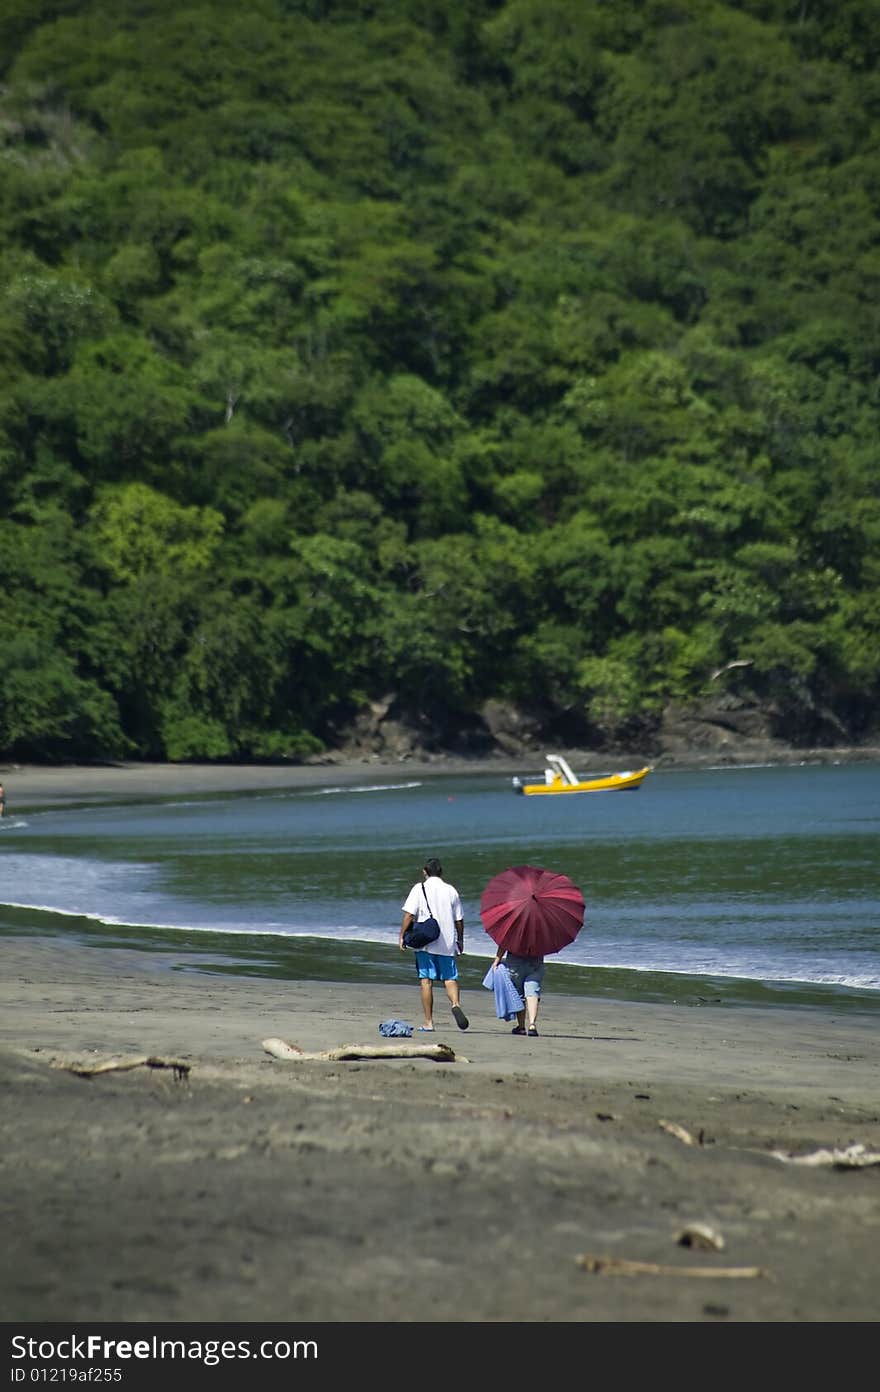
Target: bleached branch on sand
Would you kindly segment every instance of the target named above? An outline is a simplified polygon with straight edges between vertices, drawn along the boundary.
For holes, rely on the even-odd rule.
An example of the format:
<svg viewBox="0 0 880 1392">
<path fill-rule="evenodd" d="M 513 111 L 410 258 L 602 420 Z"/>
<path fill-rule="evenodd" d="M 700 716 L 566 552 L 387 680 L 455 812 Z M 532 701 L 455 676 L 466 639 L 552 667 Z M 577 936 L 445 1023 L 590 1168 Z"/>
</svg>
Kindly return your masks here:
<svg viewBox="0 0 880 1392">
<path fill-rule="evenodd" d="M 765 1269 L 757 1266 L 745 1267 L 698 1267 L 665 1265 L 619 1258 L 581 1254 L 575 1258 L 577 1265 L 588 1271 L 596 1274 L 633 1276 L 638 1275 L 673 1276 L 681 1277 L 742 1279 L 766 1277 L 770 1273 Z"/>
<path fill-rule="evenodd" d="M 688 1225 L 676 1235 L 676 1241 L 679 1245 L 719 1251 L 724 1249 L 725 1241 L 721 1234 L 709 1225 L 701 1222 L 695 1222 Z"/>
<path fill-rule="evenodd" d="M 698 1144 L 697 1140 L 684 1128 L 676 1123 L 663 1120 L 658 1120 L 659 1127 L 682 1142 L 684 1145 L 693 1146 Z"/>
<path fill-rule="evenodd" d="M 192 1066 L 179 1060 L 165 1059 L 154 1056 L 134 1056 L 91 1061 L 85 1061 L 58 1059 L 52 1061 L 52 1066 L 75 1074 L 82 1077 L 88 1077 L 113 1071 L 127 1071 L 140 1067 L 147 1067 L 151 1069 L 172 1069 L 178 1079 L 187 1077 Z"/>
<path fill-rule="evenodd" d="M 298 1046 L 278 1038 L 270 1038 L 262 1041 L 262 1049 L 277 1058 L 292 1061 L 339 1061 L 369 1059 L 425 1058 L 438 1062 L 468 1062 L 461 1055 L 457 1056 L 451 1047 L 443 1043 L 418 1045 L 366 1045 L 346 1044 L 330 1050 L 315 1052 L 305 1052 Z"/>
<path fill-rule="evenodd" d="M 855 1143 L 844 1149 L 822 1149 L 800 1156 L 779 1151 L 770 1152 L 773 1157 L 784 1162 L 808 1166 L 819 1166 L 824 1165 L 842 1169 L 858 1168 L 880 1164 L 880 1153 L 868 1151 L 862 1143 Z"/>
</svg>

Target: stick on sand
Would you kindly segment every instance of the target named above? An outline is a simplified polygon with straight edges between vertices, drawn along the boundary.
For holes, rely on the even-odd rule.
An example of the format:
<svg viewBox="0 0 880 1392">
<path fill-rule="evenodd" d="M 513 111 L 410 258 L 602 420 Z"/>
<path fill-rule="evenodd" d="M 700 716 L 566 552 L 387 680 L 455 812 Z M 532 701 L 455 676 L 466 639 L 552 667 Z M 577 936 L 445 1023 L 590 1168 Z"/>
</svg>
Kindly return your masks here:
<svg viewBox="0 0 880 1392">
<path fill-rule="evenodd" d="M 467 1062 L 462 1056 L 457 1056 L 452 1048 L 446 1044 L 404 1045 L 366 1045 L 346 1044 L 330 1050 L 315 1052 L 305 1052 L 297 1046 L 278 1038 L 270 1038 L 262 1041 L 262 1047 L 274 1057 L 289 1061 L 338 1061 L 368 1059 L 426 1058 L 438 1062 Z"/>
<path fill-rule="evenodd" d="M 142 1055 L 130 1057 L 116 1057 L 93 1062 L 86 1062 L 62 1059 L 54 1061 L 52 1066 L 75 1074 L 82 1077 L 88 1077 L 113 1071 L 127 1071 L 140 1067 L 147 1067 L 153 1069 L 173 1069 L 177 1078 L 187 1077 L 190 1071 L 190 1065 L 182 1061 Z"/>
<path fill-rule="evenodd" d="M 594 1256 L 583 1254 L 576 1257 L 577 1264 L 587 1271 L 598 1274 L 631 1276 L 642 1275 L 670 1276 L 700 1278 L 755 1278 L 766 1277 L 769 1273 L 762 1267 L 699 1267 L 666 1265 L 602 1256 Z"/>
</svg>

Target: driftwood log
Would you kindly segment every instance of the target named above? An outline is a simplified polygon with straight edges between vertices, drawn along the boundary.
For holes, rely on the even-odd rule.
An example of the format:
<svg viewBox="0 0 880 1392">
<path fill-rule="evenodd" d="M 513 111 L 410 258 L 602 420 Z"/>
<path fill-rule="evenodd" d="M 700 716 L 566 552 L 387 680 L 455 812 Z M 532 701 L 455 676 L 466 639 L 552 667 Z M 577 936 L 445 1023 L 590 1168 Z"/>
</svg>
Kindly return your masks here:
<svg viewBox="0 0 880 1392">
<path fill-rule="evenodd" d="M 717 1278 L 740 1279 L 767 1277 L 770 1273 L 765 1269 L 757 1266 L 743 1267 L 703 1267 L 668 1265 L 603 1256 L 581 1255 L 576 1256 L 576 1263 L 585 1270 L 597 1274 L 630 1276 L 643 1275 L 668 1276 L 699 1278 Z"/>
<path fill-rule="evenodd" d="M 686 1145 L 691 1146 L 697 1145 L 698 1141 L 684 1128 L 678 1124 L 661 1119 L 658 1122 L 659 1127 Z"/>
<path fill-rule="evenodd" d="M 457 1056 L 452 1048 L 445 1044 L 413 1044 L 367 1045 L 345 1044 L 329 1050 L 314 1052 L 306 1052 L 296 1045 L 278 1038 L 269 1038 L 262 1041 L 263 1049 L 276 1058 L 295 1062 L 316 1061 L 338 1061 L 372 1059 L 406 1059 L 423 1058 L 444 1063 L 467 1062 L 461 1055 Z"/>
<path fill-rule="evenodd" d="M 795 1155 L 791 1153 L 776 1151 L 771 1152 L 772 1157 L 787 1163 L 809 1166 L 820 1166 L 824 1165 L 839 1169 L 849 1169 L 866 1167 L 880 1164 L 880 1152 L 869 1151 L 862 1143 L 855 1143 L 843 1149 L 822 1149 L 803 1155 Z"/>
<path fill-rule="evenodd" d="M 89 1077 L 114 1071 L 127 1071 L 140 1067 L 146 1067 L 152 1069 L 173 1069 L 176 1078 L 183 1079 L 189 1075 L 191 1065 L 179 1060 L 161 1058 L 154 1056 L 139 1055 L 119 1058 L 112 1057 L 103 1060 L 85 1061 L 58 1059 L 53 1061 L 52 1066 L 75 1074 L 82 1077 Z"/>
<path fill-rule="evenodd" d="M 678 1244 L 683 1246 L 718 1251 L 723 1250 L 725 1242 L 721 1234 L 707 1224 L 700 1222 L 696 1222 L 688 1225 L 677 1234 L 675 1239 Z"/>
</svg>

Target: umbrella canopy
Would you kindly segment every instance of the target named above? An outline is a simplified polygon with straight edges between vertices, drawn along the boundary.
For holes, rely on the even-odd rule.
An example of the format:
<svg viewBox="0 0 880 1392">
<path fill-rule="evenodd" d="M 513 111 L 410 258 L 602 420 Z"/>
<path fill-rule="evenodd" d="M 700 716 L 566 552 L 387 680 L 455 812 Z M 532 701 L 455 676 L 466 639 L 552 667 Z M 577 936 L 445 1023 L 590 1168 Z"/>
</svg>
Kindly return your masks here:
<svg viewBox="0 0 880 1392">
<path fill-rule="evenodd" d="M 543 956 L 557 952 L 574 941 L 583 924 L 585 904 L 581 891 L 566 875 L 538 867 L 526 865 L 507 868 L 491 880 L 481 896 L 480 917 L 487 932 L 498 945 L 518 956 Z"/>
</svg>

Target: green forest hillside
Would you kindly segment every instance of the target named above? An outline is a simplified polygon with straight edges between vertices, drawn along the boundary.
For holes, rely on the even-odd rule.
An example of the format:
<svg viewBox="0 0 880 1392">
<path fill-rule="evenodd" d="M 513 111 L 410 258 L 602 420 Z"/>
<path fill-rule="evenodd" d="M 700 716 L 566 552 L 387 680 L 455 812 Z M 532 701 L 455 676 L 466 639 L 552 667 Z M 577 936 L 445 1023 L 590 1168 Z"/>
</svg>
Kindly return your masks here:
<svg viewBox="0 0 880 1392">
<path fill-rule="evenodd" d="M 610 749 L 647 737 L 671 702 L 685 707 L 721 690 L 759 701 L 782 736 L 797 743 L 864 741 L 880 732 L 880 0 L 157 0 L 6 0 L 0 19 L 0 521 L 4 578 L 0 623 L 0 755 L 29 759 L 298 759 L 335 745 L 371 702 L 408 723 L 428 747 L 484 748 L 487 702 L 526 712 L 544 735 Z"/>
</svg>

